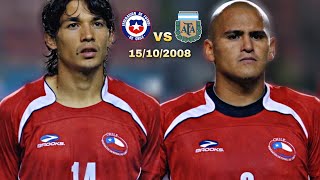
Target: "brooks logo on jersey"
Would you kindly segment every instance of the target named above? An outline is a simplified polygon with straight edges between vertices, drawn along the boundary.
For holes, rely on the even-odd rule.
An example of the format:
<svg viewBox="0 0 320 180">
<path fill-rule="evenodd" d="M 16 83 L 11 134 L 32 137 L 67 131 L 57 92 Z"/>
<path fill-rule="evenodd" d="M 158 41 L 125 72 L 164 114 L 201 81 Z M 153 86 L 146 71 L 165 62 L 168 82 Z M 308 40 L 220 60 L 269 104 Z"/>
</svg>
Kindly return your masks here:
<svg viewBox="0 0 320 180">
<path fill-rule="evenodd" d="M 43 135 L 40 139 L 41 142 L 44 142 L 39 144 L 38 143 L 37 148 L 39 148 L 51 146 L 64 146 L 65 144 L 66 143 L 59 141 L 58 143 L 59 137 L 59 136 L 55 134 L 45 134 L 47 135 Z"/>
<path fill-rule="evenodd" d="M 220 144 L 216 141 L 210 140 L 204 140 L 199 143 L 200 148 L 197 148 L 195 151 L 195 153 L 208 152 L 224 152 L 224 149 L 223 148 L 215 147 L 219 145 Z"/>
</svg>

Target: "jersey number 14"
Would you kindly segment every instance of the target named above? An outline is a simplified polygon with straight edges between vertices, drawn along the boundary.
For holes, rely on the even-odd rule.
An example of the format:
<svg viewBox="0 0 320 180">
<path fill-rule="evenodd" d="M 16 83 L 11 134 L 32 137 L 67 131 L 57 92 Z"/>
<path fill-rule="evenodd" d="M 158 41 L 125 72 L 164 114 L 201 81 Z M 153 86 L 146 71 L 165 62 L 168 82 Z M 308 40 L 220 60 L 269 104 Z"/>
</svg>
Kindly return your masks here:
<svg viewBox="0 0 320 180">
<path fill-rule="evenodd" d="M 96 178 L 96 163 L 94 162 L 88 162 L 86 168 L 84 180 L 95 180 Z M 79 180 L 79 162 L 74 162 L 73 167 L 72 165 L 71 170 L 73 173 L 73 180 Z"/>
</svg>

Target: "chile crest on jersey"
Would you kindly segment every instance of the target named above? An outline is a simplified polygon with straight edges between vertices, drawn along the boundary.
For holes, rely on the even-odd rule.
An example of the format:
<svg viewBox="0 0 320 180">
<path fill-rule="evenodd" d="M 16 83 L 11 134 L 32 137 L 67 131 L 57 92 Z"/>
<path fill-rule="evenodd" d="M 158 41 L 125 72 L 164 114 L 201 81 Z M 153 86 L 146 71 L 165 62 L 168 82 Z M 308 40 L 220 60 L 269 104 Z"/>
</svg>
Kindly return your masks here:
<svg viewBox="0 0 320 180">
<path fill-rule="evenodd" d="M 287 161 L 291 161 L 295 158 L 296 154 L 296 152 L 294 146 L 283 138 L 272 138 L 274 139 L 270 141 L 268 147 L 271 153 L 278 158 Z"/>
<path fill-rule="evenodd" d="M 102 140 L 101 139 L 103 146 L 111 153 L 120 156 L 126 155 L 128 151 L 128 146 L 125 140 L 121 138 L 118 134 L 114 133 L 107 133 L 103 135 Z"/>
</svg>

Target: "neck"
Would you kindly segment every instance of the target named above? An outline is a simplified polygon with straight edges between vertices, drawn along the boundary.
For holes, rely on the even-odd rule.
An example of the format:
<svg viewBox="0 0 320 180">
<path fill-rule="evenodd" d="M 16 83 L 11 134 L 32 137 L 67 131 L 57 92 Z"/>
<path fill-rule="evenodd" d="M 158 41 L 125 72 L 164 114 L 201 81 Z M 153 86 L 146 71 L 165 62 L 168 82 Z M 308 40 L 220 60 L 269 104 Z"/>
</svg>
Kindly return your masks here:
<svg viewBox="0 0 320 180">
<path fill-rule="evenodd" d="M 51 77 L 47 77 L 47 81 L 49 85 L 55 93 L 58 102 L 63 105 L 70 107 L 78 108 L 85 107 L 96 104 L 101 101 L 101 90 L 104 83 L 104 79 L 103 70 L 101 71 L 96 71 L 92 73 L 88 74 L 80 72 L 59 71 L 57 75 Z"/>
<path fill-rule="evenodd" d="M 220 99 L 226 103 L 235 106 L 246 106 L 255 102 L 263 95 L 264 91 L 264 77 L 262 77 L 257 79 L 243 80 L 236 80 L 238 81 L 230 80 L 225 78 L 223 79 L 217 76 L 216 82 L 214 88 L 216 94 L 219 98 Z"/>
</svg>

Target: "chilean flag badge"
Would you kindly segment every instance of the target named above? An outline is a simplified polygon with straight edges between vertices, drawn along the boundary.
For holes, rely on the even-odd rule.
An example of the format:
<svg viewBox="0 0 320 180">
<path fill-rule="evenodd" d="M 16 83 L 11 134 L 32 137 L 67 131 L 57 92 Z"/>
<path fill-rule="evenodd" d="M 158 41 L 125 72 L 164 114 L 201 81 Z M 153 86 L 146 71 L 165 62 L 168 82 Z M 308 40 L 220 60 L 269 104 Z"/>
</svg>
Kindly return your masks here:
<svg viewBox="0 0 320 180">
<path fill-rule="evenodd" d="M 133 11 L 129 13 L 123 18 L 122 25 L 122 30 L 124 34 L 127 38 L 131 40 L 138 41 L 145 39 L 150 32 L 151 28 L 151 25 L 150 20 L 148 16 L 142 12 L 138 11 Z"/>
<path fill-rule="evenodd" d="M 135 34 L 141 33 L 144 29 L 143 22 L 142 20 L 130 20 L 129 24 L 130 23 L 129 29 L 130 31 L 131 32 Z"/>
</svg>

